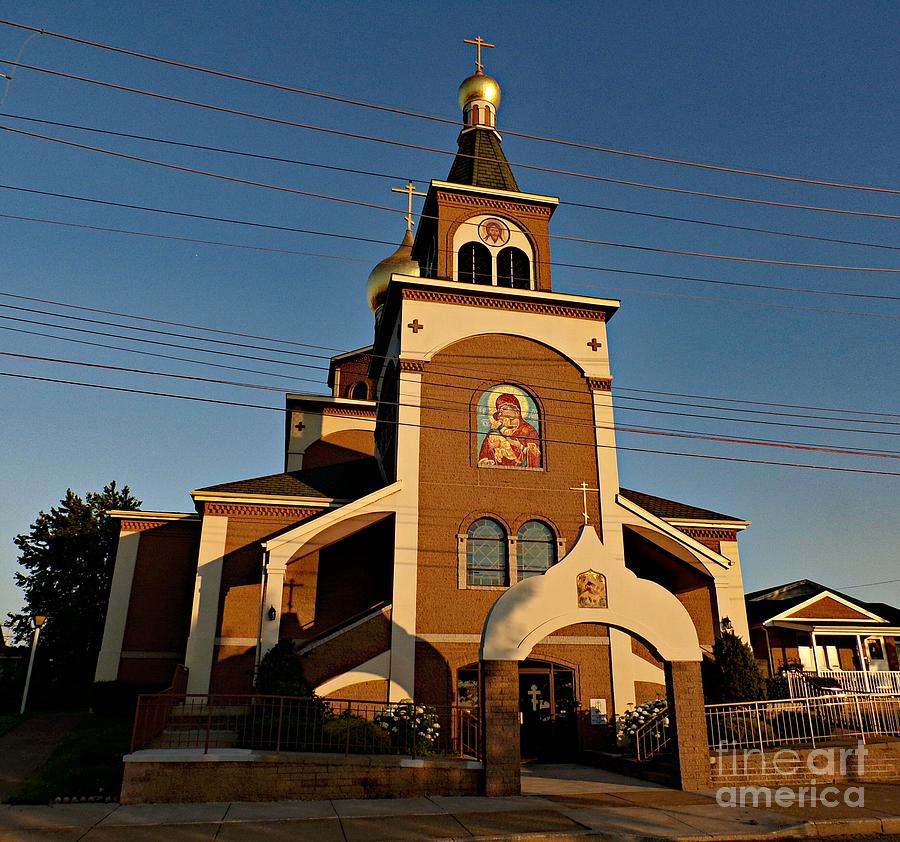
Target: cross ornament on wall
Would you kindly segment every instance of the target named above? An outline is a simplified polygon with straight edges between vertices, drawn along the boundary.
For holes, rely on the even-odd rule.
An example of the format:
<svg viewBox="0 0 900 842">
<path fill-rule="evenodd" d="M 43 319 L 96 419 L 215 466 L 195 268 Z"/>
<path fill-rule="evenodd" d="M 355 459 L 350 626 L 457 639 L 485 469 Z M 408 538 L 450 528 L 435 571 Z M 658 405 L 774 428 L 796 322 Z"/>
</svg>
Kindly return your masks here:
<svg viewBox="0 0 900 842">
<path fill-rule="evenodd" d="M 588 487 L 587 483 L 583 481 L 579 486 L 570 488 L 569 490 L 576 491 L 581 491 L 583 495 L 583 508 L 582 515 L 584 519 L 585 526 L 589 523 L 589 519 L 587 501 L 587 496 L 588 492 L 599 492 L 599 488 L 592 488 Z"/>
<path fill-rule="evenodd" d="M 595 337 L 585 344 L 589 347 L 595 352 L 602 346 L 602 342 L 601 344 Z"/>
<path fill-rule="evenodd" d="M 415 334 L 424 329 L 424 324 L 419 323 L 418 319 L 414 319 L 411 323 L 406 326 L 413 331 L 414 335 Z"/>
<path fill-rule="evenodd" d="M 483 73 L 484 66 L 481 60 L 482 56 L 481 52 L 482 47 L 489 48 L 494 48 L 495 44 L 487 43 L 480 35 L 472 39 L 464 39 L 464 43 L 476 46 L 477 53 L 476 58 L 476 73 Z"/>
<path fill-rule="evenodd" d="M 392 192 L 407 194 L 407 214 L 404 218 L 407 223 L 407 231 L 411 231 L 414 224 L 413 217 L 412 206 L 413 196 L 426 196 L 426 194 L 415 190 L 412 180 L 408 182 L 405 188 L 391 188 Z"/>
</svg>

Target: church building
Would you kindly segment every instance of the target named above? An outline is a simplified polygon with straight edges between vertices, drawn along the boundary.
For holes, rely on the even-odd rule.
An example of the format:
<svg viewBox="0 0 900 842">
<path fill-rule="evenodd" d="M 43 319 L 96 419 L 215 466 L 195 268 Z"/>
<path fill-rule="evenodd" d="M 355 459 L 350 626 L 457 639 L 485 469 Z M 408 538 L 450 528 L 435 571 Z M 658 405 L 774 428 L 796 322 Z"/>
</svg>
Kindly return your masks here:
<svg viewBox="0 0 900 842">
<path fill-rule="evenodd" d="M 303 654 L 307 678 L 320 696 L 386 702 L 410 698 L 425 704 L 477 706 L 485 687 L 485 664 L 512 664 L 525 757 L 543 750 L 531 725 L 578 711 L 592 712 L 572 734 L 573 748 L 591 744 L 591 726 L 635 703 L 671 696 L 673 683 L 666 664 L 687 664 L 673 685 L 699 690 L 699 665 L 724 625 L 749 638 L 737 538 L 749 521 L 619 486 L 607 325 L 620 301 L 555 291 L 551 269 L 551 220 L 560 200 L 523 190 L 504 155 L 497 117 L 502 92 L 483 66 L 458 88 L 462 119 L 457 154 L 446 178 L 430 181 L 421 214 L 413 214 L 414 189 L 409 183 L 407 231 L 397 251 L 375 267 L 359 300 L 374 312 L 373 344 L 333 357 L 328 378 L 331 394 L 286 394 L 283 472 L 191 490 L 191 512 L 116 512 L 122 529 L 96 678 L 167 687 L 178 665 L 186 665 L 188 694 L 252 694 L 256 667 L 275 643 L 292 639 Z"/>
</svg>

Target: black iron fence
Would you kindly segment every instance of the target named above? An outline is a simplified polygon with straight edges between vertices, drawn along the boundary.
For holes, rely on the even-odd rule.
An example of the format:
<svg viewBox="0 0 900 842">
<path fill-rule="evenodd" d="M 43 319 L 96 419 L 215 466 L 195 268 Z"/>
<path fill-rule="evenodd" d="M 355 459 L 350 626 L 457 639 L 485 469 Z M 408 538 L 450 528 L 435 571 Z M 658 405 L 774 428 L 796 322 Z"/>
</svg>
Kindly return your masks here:
<svg viewBox="0 0 900 842">
<path fill-rule="evenodd" d="M 419 704 L 415 702 L 378 703 L 367 701 L 279 696 L 163 694 L 139 697 L 131 751 L 148 748 L 186 749 L 201 750 L 239 748 L 284 752 L 320 752 L 350 754 L 391 754 L 412 757 L 443 757 L 480 758 L 478 710 L 471 708 Z"/>
</svg>

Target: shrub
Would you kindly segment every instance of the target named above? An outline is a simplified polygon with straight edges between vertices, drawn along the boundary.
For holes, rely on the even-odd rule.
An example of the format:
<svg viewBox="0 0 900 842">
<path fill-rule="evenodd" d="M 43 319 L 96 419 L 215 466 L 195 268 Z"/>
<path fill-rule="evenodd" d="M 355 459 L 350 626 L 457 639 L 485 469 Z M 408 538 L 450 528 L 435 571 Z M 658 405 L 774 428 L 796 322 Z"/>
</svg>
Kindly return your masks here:
<svg viewBox="0 0 900 842">
<path fill-rule="evenodd" d="M 241 723 L 239 739 L 241 747 L 266 750 L 295 751 L 315 751 L 328 750 L 323 745 L 324 738 L 323 733 L 325 724 L 331 719 L 331 709 L 324 700 L 315 697 L 308 699 L 285 699 L 283 704 L 277 700 L 272 704 L 253 704 Z"/>
<path fill-rule="evenodd" d="M 282 640 L 263 657 L 259 666 L 257 676 L 257 689 L 264 695 L 271 695 L 309 697 L 313 696 L 313 689 L 304 677 L 303 659 L 292 640 Z"/>
<path fill-rule="evenodd" d="M 713 717 L 708 722 L 708 743 L 713 746 L 728 745 L 757 747 L 761 736 L 765 746 L 771 744 L 773 737 L 773 730 L 769 723 L 749 713 L 745 715 L 733 715 L 726 718 Z"/>
<path fill-rule="evenodd" d="M 344 751 L 348 749 L 350 753 L 380 754 L 390 753 L 392 749 L 392 741 L 387 731 L 377 724 L 364 718 L 351 715 L 343 715 L 326 721 L 323 727 L 323 743 L 334 748 L 335 751 Z"/>
<path fill-rule="evenodd" d="M 716 640 L 713 651 L 714 662 L 705 665 L 703 672 L 704 686 L 704 694 L 709 702 L 735 702 L 763 700 L 766 696 L 766 686 L 758 665 L 750 647 L 731 631 L 726 631 Z"/>
<path fill-rule="evenodd" d="M 831 723 L 826 719 L 816 714 L 810 714 L 803 708 L 798 706 L 782 710 L 775 714 L 770 721 L 773 732 L 780 740 L 789 740 L 804 741 L 809 740 L 813 737 L 817 738 L 830 736 L 832 732 Z"/>
<path fill-rule="evenodd" d="M 375 713 L 374 722 L 389 736 L 392 745 L 401 753 L 426 753 L 433 750 L 441 728 L 435 708 L 415 704 L 412 699 L 403 699 L 397 704 L 385 708 Z"/>
<path fill-rule="evenodd" d="M 624 713 L 615 718 L 617 745 L 624 750 L 631 751 L 635 747 L 634 738 L 637 731 L 644 723 L 661 712 L 668 704 L 663 700 L 655 700 L 655 701 L 643 703 L 632 708 L 628 708 Z M 660 723 L 660 729 L 669 728 L 669 717 L 665 716 Z"/>
<path fill-rule="evenodd" d="M 777 676 L 765 678 L 766 692 L 766 698 L 776 700 L 789 698 L 790 691 L 787 677 L 783 674 Z"/>
</svg>

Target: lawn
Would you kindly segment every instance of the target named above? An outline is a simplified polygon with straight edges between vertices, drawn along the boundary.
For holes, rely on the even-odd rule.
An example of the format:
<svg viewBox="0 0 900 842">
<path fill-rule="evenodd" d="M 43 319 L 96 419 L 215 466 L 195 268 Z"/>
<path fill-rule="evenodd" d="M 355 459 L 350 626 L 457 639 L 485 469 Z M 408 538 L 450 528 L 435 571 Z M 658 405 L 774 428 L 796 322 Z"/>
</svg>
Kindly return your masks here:
<svg viewBox="0 0 900 842">
<path fill-rule="evenodd" d="M 78 724 L 46 762 L 8 799 L 11 804 L 47 804 L 56 798 L 109 797 L 116 801 L 120 790 L 123 772 L 122 756 L 129 752 L 133 720 L 131 716 L 121 717 L 89 715 Z"/>
</svg>

